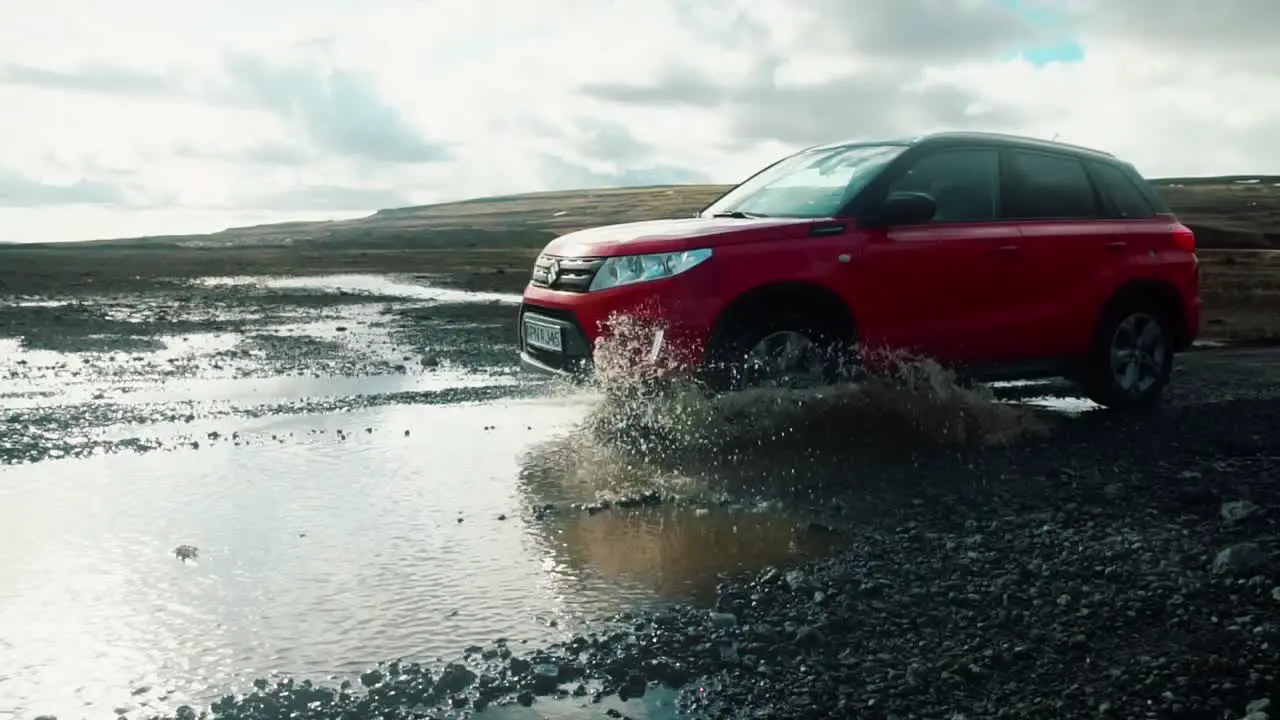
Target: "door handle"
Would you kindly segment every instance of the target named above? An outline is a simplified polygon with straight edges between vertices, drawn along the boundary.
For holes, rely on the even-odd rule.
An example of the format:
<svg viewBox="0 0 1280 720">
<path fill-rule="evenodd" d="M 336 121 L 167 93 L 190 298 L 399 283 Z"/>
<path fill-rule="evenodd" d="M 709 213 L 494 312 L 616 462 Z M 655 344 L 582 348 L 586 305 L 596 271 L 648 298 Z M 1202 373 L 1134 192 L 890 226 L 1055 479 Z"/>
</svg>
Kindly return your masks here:
<svg viewBox="0 0 1280 720">
<path fill-rule="evenodd" d="M 1019 246 L 1012 244 L 997 246 L 996 251 L 1002 254 L 1011 254 L 1015 253 L 1019 250 Z"/>
<path fill-rule="evenodd" d="M 1107 245 L 1108 250 L 1117 251 L 1123 249 L 1128 245 L 1125 241 L 1109 241 Z"/>
</svg>

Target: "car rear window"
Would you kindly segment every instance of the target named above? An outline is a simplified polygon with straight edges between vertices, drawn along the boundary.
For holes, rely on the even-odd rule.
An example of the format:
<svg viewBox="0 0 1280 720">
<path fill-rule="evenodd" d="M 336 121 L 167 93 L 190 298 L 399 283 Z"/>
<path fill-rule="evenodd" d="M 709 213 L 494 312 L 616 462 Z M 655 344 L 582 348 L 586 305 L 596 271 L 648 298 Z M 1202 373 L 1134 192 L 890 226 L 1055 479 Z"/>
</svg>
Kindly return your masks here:
<svg viewBox="0 0 1280 720">
<path fill-rule="evenodd" d="M 1123 165 L 1122 170 L 1130 179 L 1142 194 L 1156 214 L 1171 214 L 1171 210 L 1155 187 L 1149 182 L 1134 168 L 1130 165 Z"/>
<path fill-rule="evenodd" d="M 1090 162 L 1090 169 L 1103 201 L 1104 208 L 1109 216 L 1127 219 L 1145 219 L 1153 217 L 1155 213 L 1149 201 L 1129 175 L 1117 166 L 1099 162 Z"/>
<path fill-rule="evenodd" d="M 1093 187 L 1083 164 L 1076 159 L 1048 154 L 1010 150 L 1006 155 L 1009 184 L 1007 201 L 1004 206 L 1004 216 L 1013 219 L 1067 219 L 1094 218 L 1100 215 Z"/>
</svg>

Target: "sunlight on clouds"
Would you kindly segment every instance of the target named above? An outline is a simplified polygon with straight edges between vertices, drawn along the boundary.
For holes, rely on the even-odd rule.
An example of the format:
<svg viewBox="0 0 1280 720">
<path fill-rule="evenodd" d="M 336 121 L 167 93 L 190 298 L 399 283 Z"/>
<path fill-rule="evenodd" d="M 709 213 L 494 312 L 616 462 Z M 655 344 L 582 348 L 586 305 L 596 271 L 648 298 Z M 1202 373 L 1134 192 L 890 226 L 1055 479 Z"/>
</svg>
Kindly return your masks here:
<svg viewBox="0 0 1280 720">
<path fill-rule="evenodd" d="M 0 41 L 0 174 L 42 201 L 76 196 L 57 187 L 79 186 L 90 199 L 124 198 L 131 206 L 5 210 L 4 226 L 28 239 L 219 229 L 272 204 L 281 219 L 306 206 L 310 216 L 377 208 L 346 206 L 404 199 L 421 202 L 544 189 L 569 183 L 653 182 L 679 176 L 733 182 L 798 147 L 862 135 L 906 135 L 953 126 L 1022 132 L 1100 147 L 1131 159 L 1150 175 L 1272 171 L 1280 164 L 1280 96 L 1271 91 L 1280 51 L 1258 28 L 1280 18 L 1280 3 L 1242 0 L 1202 23 L 1191 0 L 1142 0 L 1109 4 L 1096 0 L 707 0 L 553 0 L 524 4 L 501 0 L 238 0 L 192 5 L 156 1 L 7 3 Z M 1009 53 L 1047 43 L 1079 44 L 1085 52 L 1077 62 L 1032 63 Z"/>
</svg>

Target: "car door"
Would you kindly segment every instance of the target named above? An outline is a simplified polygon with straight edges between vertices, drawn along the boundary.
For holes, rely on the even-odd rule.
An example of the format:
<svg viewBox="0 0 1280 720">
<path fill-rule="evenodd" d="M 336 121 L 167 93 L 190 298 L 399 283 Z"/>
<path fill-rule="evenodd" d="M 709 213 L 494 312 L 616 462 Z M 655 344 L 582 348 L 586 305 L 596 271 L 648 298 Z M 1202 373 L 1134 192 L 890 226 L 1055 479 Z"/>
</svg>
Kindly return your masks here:
<svg viewBox="0 0 1280 720">
<path fill-rule="evenodd" d="M 918 352 L 946 361 L 969 362 L 986 360 L 1004 341 L 999 323 L 1005 302 L 1004 286 L 1019 273 L 1017 248 L 1020 238 L 1016 224 L 1000 221 L 1000 163 L 998 149 L 982 147 L 957 147 L 932 150 L 909 163 L 886 182 L 883 198 L 897 192 L 923 192 L 933 197 L 938 207 L 933 219 L 925 223 L 881 228 L 869 235 L 854 281 L 865 298 L 859 319 L 868 335 L 892 347 Z"/>
<path fill-rule="evenodd" d="M 1021 149 L 1004 151 L 1002 162 L 1005 173 L 1004 216 L 1016 222 L 1022 238 L 1020 254 L 1026 272 L 1011 284 L 1007 324 L 1019 338 L 1018 359 L 1036 360 L 1069 357 L 1087 347 L 1094 319 L 1092 310 L 1099 275 L 1105 271 L 1115 252 L 1123 247 L 1126 230 L 1121 221 L 1105 217 L 1099 196 L 1082 159 L 1070 155 Z"/>
</svg>

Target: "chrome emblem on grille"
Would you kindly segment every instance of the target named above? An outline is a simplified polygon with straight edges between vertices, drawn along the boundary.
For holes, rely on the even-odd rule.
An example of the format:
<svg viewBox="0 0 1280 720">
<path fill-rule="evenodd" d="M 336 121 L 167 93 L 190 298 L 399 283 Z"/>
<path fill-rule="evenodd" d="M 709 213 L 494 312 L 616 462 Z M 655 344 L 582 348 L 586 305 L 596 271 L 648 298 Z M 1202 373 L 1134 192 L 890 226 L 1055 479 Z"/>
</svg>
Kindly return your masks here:
<svg viewBox="0 0 1280 720">
<path fill-rule="evenodd" d="M 555 284 L 559 278 L 561 269 L 559 260 L 552 260 L 547 269 L 547 283 L 549 286 Z"/>
</svg>

